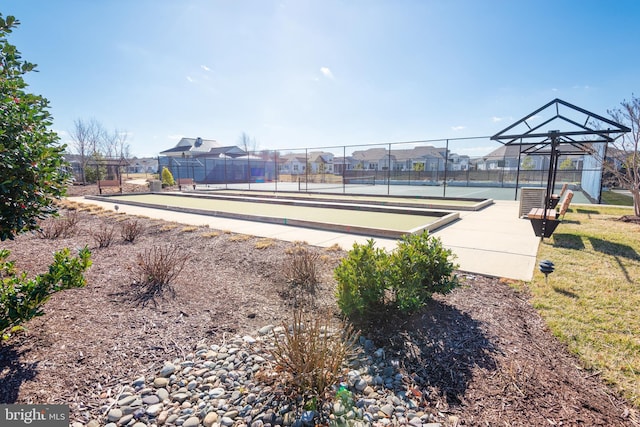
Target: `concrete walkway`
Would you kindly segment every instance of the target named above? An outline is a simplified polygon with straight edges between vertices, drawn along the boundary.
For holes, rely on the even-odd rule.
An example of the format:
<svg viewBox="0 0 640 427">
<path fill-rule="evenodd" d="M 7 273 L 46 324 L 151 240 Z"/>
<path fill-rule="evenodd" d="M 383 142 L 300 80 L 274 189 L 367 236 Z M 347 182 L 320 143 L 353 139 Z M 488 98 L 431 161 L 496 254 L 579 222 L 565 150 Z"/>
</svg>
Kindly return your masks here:
<svg viewBox="0 0 640 427">
<path fill-rule="evenodd" d="M 535 235 L 528 220 L 518 218 L 518 201 L 500 201 L 480 211 L 460 211 L 460 220 L 431 233 L 440 238 L 444 246 L 451 249 L 457 256 L 456 262 L 461 270 L 466 272 L 526 281 L 531 280 L 537 262 L 536 258 L 539 240 Z M 327 247 L 337 244 L 347 251 L 356 243 L 365 243 L 370 237 L 335 232 L 202 215 L 182 213 L 159 209 L 145 208 L 127 205 L 119 205 L 119 212 L 193 225 L 207 225 L 213 229 L 289 241 L 304 241 L 314 246 Z M 114 203 L 84 199 L 83 197 L 72 197 L 68 200 L 89 204 L 99 205 L 107 209 L 114 209 Z M 393 239 L 375 238 L 376 246 L 390 250 L 396 249 L 397 241 Z"/>
</svg>

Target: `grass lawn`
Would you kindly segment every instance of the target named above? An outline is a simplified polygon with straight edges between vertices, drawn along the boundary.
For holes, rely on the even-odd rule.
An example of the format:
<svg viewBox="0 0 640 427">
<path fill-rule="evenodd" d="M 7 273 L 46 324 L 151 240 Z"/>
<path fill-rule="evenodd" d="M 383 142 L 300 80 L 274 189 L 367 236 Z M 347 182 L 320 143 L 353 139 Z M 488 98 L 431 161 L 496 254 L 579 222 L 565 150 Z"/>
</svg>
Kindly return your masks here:
<svg viewBox="0 0 640 427">
<path fill-rule="evenodd" d="M 538 253 L 539 260 L 548 259 L 555 263 L 555 272 L 550 274 L 547 281 L 542 273 L 537 270 L 530 285 L 533 305 L 542 315 L 555 335 L 567 344 L 568 348 L 582 360 L 586 368 L 598 373 L 640 408 L 640 225 L 616 221 L 620 216 L 634 213 L 631 209 L 594 206 L 572 207 L 551 238 L 543 240 Z"/>
<path fill-rule="evenodd" d="M 611 191 L 603 191 L 601 196 L 602 204 L 612 205 L 627 206 L 633 206 L 633 198 L 630 196 Z"/>
</svg>

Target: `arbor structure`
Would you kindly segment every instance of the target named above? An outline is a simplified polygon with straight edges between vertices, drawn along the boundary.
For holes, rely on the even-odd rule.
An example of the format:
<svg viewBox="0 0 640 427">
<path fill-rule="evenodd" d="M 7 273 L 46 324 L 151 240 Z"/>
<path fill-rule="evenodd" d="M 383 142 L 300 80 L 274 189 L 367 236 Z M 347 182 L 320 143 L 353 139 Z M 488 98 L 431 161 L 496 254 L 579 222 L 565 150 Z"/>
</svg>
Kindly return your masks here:
<svg viewBox="0 0 640 427">
<path fill-rule="evenodd" d="M 521 154 L 529 155 L 548 156 L 549 164 L 547 175 L 547 183 L 543 206 L 543 219 L 531 219 L 536 235 L 549 237 L 557 225 L 559 220 L 546 217 L 555 186 L 559 158 L 564 155 L 584 155 L 595 158 L 603 147 L 613 143 L 631 130 L 626 126 L 559 99 L 554 99 L 491 137 L 491 140 L 499 141 L 505 145 L 519 147 Z M 599 169 L 597 179 L 585 179 L 584 171 L 581 185 L 584 191 L 587 182 L 591 191 L 597 186 L 597 194 L 594 198 L 600 199 L 602 173 Z M 535 118 L 543 114 L 551 116 L 539 123 L 535 123 Z"/>
<path fill-rule="evenodd" d="M 608 111 L 609 115 L 617 122 L 625 125 L 630 128 L 630 132 L 626 133 L 620 138 L 608 144 L 605 160 L 603 158 L 603 164 L 605 171 L 610 173 L 619 186 L 628 190 L 632 194 L 634 206 L 634 212 L 635 216 L 640 216 L 640 106 L 640 99 L 632 95 L 631 100 L 626 100 L 622 101 L 619 107 Z"/>
</svg>

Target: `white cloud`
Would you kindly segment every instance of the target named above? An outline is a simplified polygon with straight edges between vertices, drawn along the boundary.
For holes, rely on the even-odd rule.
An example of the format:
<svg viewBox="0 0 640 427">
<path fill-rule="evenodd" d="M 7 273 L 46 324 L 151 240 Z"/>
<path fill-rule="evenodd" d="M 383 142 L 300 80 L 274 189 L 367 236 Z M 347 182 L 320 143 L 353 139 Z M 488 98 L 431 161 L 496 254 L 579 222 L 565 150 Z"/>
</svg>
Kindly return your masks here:
<svg viewBox="0 0 640 427">
<path fill-rule="evenodd" d="M 450 128 L 454 131 L 459 131 L 465 129 L 465 126 L 453 126 Z"/>
<path fill-rule="evenodd" d="M 505 118 L 493 116 L 492 119 L 493 122 L 496 123 L 501 121 Z"/>
<path fill-rule="evenodd" d="M 191 78 L 193 77 L 187 76 L 186 77 L 187 81 L 189 81 L 191 83 L 195 83 L 195 79 Z"/>
<path fill-rule="evenodd" d="M 327 67 L 321 67 L 320 70 L 323 75 L 327 78 L 332 79 L 334 78 L 333 74 L 329 68 Z"/>
<path fill-rule="evenodd" d="M 200 68 L 207 72 L 210 72 L 211 70 L 210 68 L 205 65 L 201 65 L 200 67 L 202 67 Z"/>
</svg>

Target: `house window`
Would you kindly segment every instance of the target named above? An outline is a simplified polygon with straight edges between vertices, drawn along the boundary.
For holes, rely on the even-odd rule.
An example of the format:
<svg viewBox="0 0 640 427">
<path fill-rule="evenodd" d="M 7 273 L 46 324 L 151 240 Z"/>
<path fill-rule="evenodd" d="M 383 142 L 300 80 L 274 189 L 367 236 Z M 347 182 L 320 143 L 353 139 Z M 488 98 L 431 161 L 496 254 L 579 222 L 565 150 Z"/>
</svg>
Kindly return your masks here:
<svg viewBox="0 0 640 427">
<path fill-rule="evenodd" d="M 293 166 L 293 171 L 298 171 L 298 166 L 299 165 L 295 164 Z"/>
</svg>

